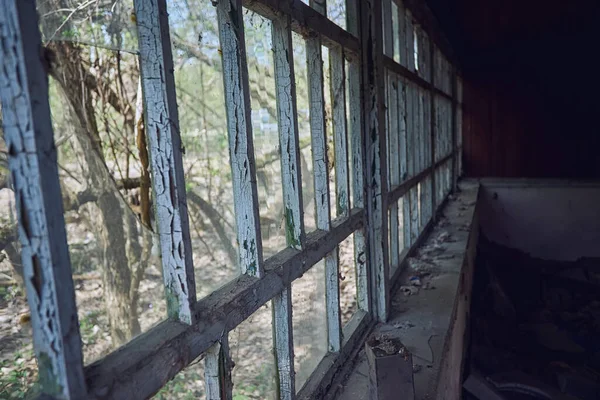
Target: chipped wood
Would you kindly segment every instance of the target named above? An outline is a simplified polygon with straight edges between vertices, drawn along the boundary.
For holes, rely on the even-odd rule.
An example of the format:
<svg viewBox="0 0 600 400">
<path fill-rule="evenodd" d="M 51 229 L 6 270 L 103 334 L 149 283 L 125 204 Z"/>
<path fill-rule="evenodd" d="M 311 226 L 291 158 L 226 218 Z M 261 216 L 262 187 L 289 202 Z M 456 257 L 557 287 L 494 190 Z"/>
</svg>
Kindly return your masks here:
<svg viewBox="0 0 600 400">
<path fill-rule="evenodd" d="M 196 323 L 190 326 L 172 320 L 168 320 L 152 328 L 119 349 L 85 368 L 86 380 L 89 386 L 88 398 L 93 399 L 136 400 L 150 397 L 187 365 L 206 351 L 226 334 L 246 319 L 295 280 L 299 278 L 352 233 L 363 226 L 364 210 L 353 210 L 348 218 L 340 218 L 333 221 L 331 232 L 317 231 L 308 233 L 303 251 L 288 248 L 267 260 L 265 264 L 265 274 L 260 280 L 244 274 L 232 281 L 197 303 L 194 310 Z M 126 375 L 127 379 L 120 379 Z"/>
<path fill-rule="evenodd" d="M 249 88 L 241 0 L 222 0 L 217 3 L 217 14 L 219 25 L 219 33 L 222 53 L 225 101 L 229 105 L 226 109 L 230 156 L 233 185 L 238 247 L 239 264 L 241 272 L 260 278 L 264 272 L 262 245 L 260 229 L 259 210 L 251 119 Z"/>
<path fill-rule="evenodd" d="M 364 165 L 366 161 L 365 145 L 362 114 L 361 77 L 360 59 L 348 60 L 348 79 L 349 109 L 348 130 L 352 151 L 351 161 L 353 166 L 352 170 L 353 206 L 359 208 L 365 208 L 365 181 L 366 177 Z M 369 268 L 367 261 L 367 253 L 366 232 L 363 228 L 356 231 L 354 235 L 354 245 L 357 287 L 357 301 L 359 309 L 368 312 L 371 308 L 371 300 Z M 349 32 L 359 37 L 359 13 L 358 0 L 346 0 L 346 24 Z"/>
<path fill-rule="evenodd" d="M 392 190 L 400 184 L 400 125 L 399 127 L 400 119 L 398 107 L 398 80 L 395 74 L 388 72 L 387 77 L 388 98 L 387 111 L 389 119 L 388 124 L 388 150 L 389 158 L 388 163 L 390 190 Z M 390 268 L 394 268 L 398 265 L 400 252 L 400 246 L 398 233 L 399 225 L 399 216 L 398 201 L 394 202 L 388 202 L 389 206 L 390 230 L 390 247 L 389 252 Z"/>
<path fill-rule="evenodd" d="M 24 277 L 33 330 L 33 344 L 38 366 L 39 383 L 42 394 L 58 399 L 80 399 L 86 397 L 86 387 L 83 371 L 83 363 L 74 288 L 72 278 L 57 163 L 57 154 L 54 140 L 48 94 L 48 82 L 47 67 L 40 52 L 42 46 L 34 0 L 7 0 L 0 9 L 0 57 L 2 64 L 0 71 L 0 96 L 3 116 L 2 121 L 17 208 L 19 236 Z"/>
<path fill-rule="evenodd" d="M 281 16 L 272 21 L 273 52 L 275 71 L 275 79 L 280 147 L 286 240 L 288 246 L 298 250 L 302 250 L 305 239 L 302 196 L 302 186 L 296 100 L 292 39 L 291 20 L 289 16 Z M 291 283 L 273 298 L 273 328 L 276 362 L 278 373 L 278 398 L 284 400 L 291 400 L 295 398 L 294 346 L 293 341 Z"/>
<path fill-rule="evenodd" d="M 384 322 L 387 318 L 389 307 L 388 250 L 386 245 L 388 232 L 387 215 L 387 170 L 380 167 L 386 165 L 384 90 L 383 49 L 381 0 L 365 0 L 360 2 L 361 28 L 361 37 L 370 39 L 363 41 L 362 57 L 363 73 L 364 124 L 365 128 L 366 167 L 367 181 L 367 200 L 366 207 L 368 219 L 369 253 L 373 280 L 372 284 L 374 297 L 374 313 L 377 319 Z"/>
<path fill-rule="evenodd" d="M 140 50 L 140 66 L 145 107 L 145 125 L 153 177 L 152 182 L 161 255 L 168 314 L 188 324 L 193 324 L 192 311 L 196 298 L 196 292 L 185 188 L 181 141 L 175 89 L 174 72 L 167 13 L 165 0 L 134 1 L 138 30 L 138 38 Z"/>
</svg>

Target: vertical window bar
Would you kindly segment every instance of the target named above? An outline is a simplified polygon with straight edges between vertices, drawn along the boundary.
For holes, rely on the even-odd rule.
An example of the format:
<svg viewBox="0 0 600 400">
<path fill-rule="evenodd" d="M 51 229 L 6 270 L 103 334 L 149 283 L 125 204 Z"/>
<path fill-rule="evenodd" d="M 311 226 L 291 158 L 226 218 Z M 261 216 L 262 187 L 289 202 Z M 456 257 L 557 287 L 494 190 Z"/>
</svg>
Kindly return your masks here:
<svg viewBox="0 0 600 400">
<path fill-rule="evenodd" d="M 349 193 L 348 149 L 347 128 L 346 120 L 345 77 L 345 68 L 343 52 L 341 48 L 331 48 L 329 52 L 330 56 L 331 91 L 334 143 L 335 165 L 336 192 L 337 210 L 338 216 L 344 215 L 345 216 L 349 215 L 350 206 Z"/>
<path fill-rule="evenodd" d="M 452 103 L 451 128 L 452 132 L 452 146 L 451 150 L 453 154 L 452 159 L 452 191 L 457 191 L 458 171 L 458 165 L 457 136 L 457 80 L 456 71 L 453 67 L 451 71 Z"/>
<path fill-rule="evenodd" d="M 286 238 L 288 246 L 301 250 L 304 240 L 304 231 L 299 142 L 298 133 L 296 97 L 292 41 L 291 21 L 289 16 L 280 16 L 272 21 L 272 29 L 277 107 L 283 188 Z M 291 285 L 288 285 L 282 292 L 273 299 L 275 353 L 278 371 L 278 387 L 280 399 L 295 399 L 294 346 L 293 341 Z"/>
<path fill-rule="evenodd" d="M 260 231 L 259 210 L 251 119 L 249 86 L 241 0 L 220 0 L 217 4 L 217 12 L 223 67 L 223 75 L 231 167 L 233 180 L 234 204 L 236 218 L 239 264 L 242 273 L 262 278 L 264 271 L 261 235 Z"/>
<path fill-rule="evenodd" d="M 398 2 L 398 12 L 399 34 L 399 38 L 396 39 L 400 41 L 400 47 L 399 45 L 400 53 L 400 64 L 408 68 L 407 35 L 407 22 L 406 11 L 403 2 L 400 0 Z"/>
<path fill-rule="evenodd" d="M 419 171 L 418 150 L 419 146 L 418 129 L 418 102 L 417 93 L 418 87 L 412 83 L 409 85 L 410 111 L 410 127 L 409 136 L 411 139 L 411 145 L 409 149 L 409 160 L 412 167 L 412 176 L 416 175 Z M 418 191 L 417 184 L 411 188 L 409 193 L 410 197 L 410 204 L 411 208 L 410 212 L 411 222 L 411 244 L 415 243 L 418 236 L 419 232 Z"/>
<path fill-rule="evenodd" d="M 327 148 L 325 131 L 324 96 L 323 88 L 324 82 L 322 66 L 321 41 L 317 38 L 310 38 L 307 42 L 307 51 L 309 74 L 309 87 L 311 122 L 311 132 L 313 143 L 313 152 L 315 191 L 315 201 L 317 205 L 317 229 L 330 230 L 330 207 Z M 339 264 L 338 247 L 326 255 L 325 260 L 326 303 L 328 342 L 328 351 L 339 351 L 341 346 L 341 321 L 339 297 Z M 334 129 L 337 122 L 339 110 L 339 100 L 335 99 L 336 94 L 335 85 L 339 83 L 333 77 L 334 71 L 338 65 L 334 57 L 330 55 L 330 61 L 332 81 L 332 99 L 334 99 Z M 340 197 L 344 195 L 344 185 L 340 181 L 338 173 L 338 138 L 335 137 L 336 167 L 336 184 L 338 204 L 338 213 L 340 213 Z M 311 1 L 310 5 L 321 14 L 326 15 L 326 0 L 320 1 Z M 341 123 L 345 134 L 345 114 Z M 346 190 L 345 197 L 347 202 L 348 195 Z M 333 133 L 339 135 L 339 129 Z M 330 53 L 336 51 L 330 48 Z M 345 112 L 345 108 L 341 111 Z"/>
<path fill-rule="evenodd" d="M 405 9 L 405 16 L 406 26 L 405 24 L 406 32 L 406 40 L 407 64 L 408 62 L 407 68 L 411 71 L 415 72 L 415 65 L 414 42 L 414 28 L 412 14 L 409 9 Z"/>
<path fill-rule="evenodd" d="M 353 207 L 365 208 L 364 192 L 366 176 L 364 172 L 365 154 L 364 150 L 365 142 L 363 136 L 362 122 L 361 81 L 360 59 L 350 60 L 348 65 L 349 105 L 349 126 L 348 130 L 352 146 L 353 184 Z M 357 298 L 358 308 L 364 311 L 371 311 L 369 267 L 367 263 L 367 253 L 365 228 L 360 228 L 354 235 L 354 242 L 357 288 Z M 359 17 L 358 0 L 346 0 L 347 27 L 349 32 L 357 37 L 359 36 Z"/>
<path fill-rule="evenodd" d="M 205 359 L 205 378 L 206 400 L 232 400 L 233 385 L 231 376 L 232 362 L 229 355 L 228 335 L 224 334 L 221 340 L 215 344 L 207 351 Z"/>
<path fill-rule="evenodd" d="M 241 0 L 223 0 L 216 3 L 221 49 L 229 147 L 237 234 L 239 267 L 242 273 L 262 278 L 264 272 L 262 245 L 259 217 L 259 211 L 251 117 L 250 98 L 242 8 Z M 231 369 L 227 337 L 224 337 L 210 349 L 205 358 L 205 376 L 207 388 L 212 387 L 208 398 L 212 400 L 229 400 L 232 395 Z"/>
<path fill-rule="evenodd" d="M 385 321 L 389 310 L 388 254 L 387 237 L 388 232 L 387 215 L 387 169 L 381 167 L 386 165 L 384 90 L 385 79 L 382 59 L 383 53 L 382 20 L 381 0 L 364 0 L 359 2 L 361 9 L 361 37 L 365 38 L 362 48 L 362 65 L 371 66 L 362 70 L 363 77 L 365 128 L 365 148 L 368 152 L 366 157 L 367 161 L 366 165 L 368 182 L 367 189 L 367 207 L 370 251 L 369 252 L 373 275 L 373 291 L 376 311 L 375 315 L 378 320 Z M 366 42 L 369 37 L 372 42 Z"/>
<path fill-rule="evenodd" d="M 436 95 L 434 89 L 429 92 L 430 112 L 429 118 L 430 130 L 430 166 L 435 166 L 436 158 L 435 131 L 436 127 L 435 120 L 435 99 Z M 429 71 L 430 81 L 432 89 L 435 88 L 436 82 L 436 72 L 435 46 L 434 41 L 430 39 L 428 48 L 429 60 Z M 436 177 L 436 172 L 433 168 L 431 175 L 431 196 L 432 218 L 434 218 L 437 210 Z"/>
<path fill-rule="evenodd" d="M 389 145 L 389 162 L 390 186 L 393 188 L 400 184 L 400 161 L 399 157 L 400 151 L 399 135 L 400 137 L 398 106 L 398 79 L 396 75 L 388 72 L 388 100 L 387 109 L 389 117 L 389 129 L 388 133 Z M 399 262 L 400 247 L 398 231 L 399 227 L 399 219 L 398 203 L 397 201 L 390 205 L 390 217 L 391 221 L 390 226 L 390 266 L 394 268 L 398 266 Z"/>
<path fill-rule="evenodd" d="M 40 53 L 42 46 L 34 0 L 6 0 L 0 10 L 0 57 L 2 64 L 0 71 L 0 98 L 2 106 L 4 135 L 8 151 L 8 161 L 14 186 L 19 224 L 19 237 L 22 247 L 22 258 L 24 277 L 32 324 L 34 349 L 38 364 L 39 381 L 42 393 L 58 399 L 79 399 L 87 397 L 82 358 L 81 343 L 64 219 L 62 201 L 48 95 L 48 66 L 43 63 Z"/>
<path fill-rule="evenodd" d="M 399 93 L 398 104 L 400 120 L 400 163 L 401 181 L 403 182 L 408 178 L 410 169 L 408 157 L 409 157 L 409 145 L 410 141 L 408 136 L 407 93 L 407 83 L 402 77 L 399 80 L 398 95 Z M 404 248 L 409 248 L 411 244 L 410 237 L 410 195 L 405 195 L 403 198 L 403 232 Z"/>
<path fill-rule="evenodd" d="M 393 58 L 394 47 L 393 42 L 393 31 L 392 6 L 391 4 L 392 0 L 381 0 L 382 2 L 383 35 L 384 45 L 384 54 L 389 57 Z"/>
<path fill-rule="evenodd" d="M 173 63 L 167 13 L 165 0 L 135 0 L 134 4 L 137 21 L 140 52 L 140 64 L 145 110 L 145 120 L 153 177 L 152 182 L 163 269 L 163 273 L 167 302 L 168 315 L 188 324 L 193 323 L 193 306 L 196 301 L 196 291 L 186 199 L 182 152 L 175 88 Z"/>
</svg>

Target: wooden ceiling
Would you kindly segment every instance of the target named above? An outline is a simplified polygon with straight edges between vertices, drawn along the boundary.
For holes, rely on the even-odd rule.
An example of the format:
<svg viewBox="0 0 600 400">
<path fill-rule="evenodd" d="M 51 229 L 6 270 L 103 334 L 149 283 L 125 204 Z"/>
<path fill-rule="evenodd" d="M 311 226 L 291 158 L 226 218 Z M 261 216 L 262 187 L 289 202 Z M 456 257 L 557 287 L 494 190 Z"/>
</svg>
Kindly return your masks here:
<svg viewBox="0 0 600 400">
<path fill-rule="evenodd" d="M 459 54 L 466 62 L 473 57 L 473 53 L 495 51 L 500 48 L 511 46 L 520 41 L 538 41 L 551 36 L 575 36 L 587 29 L 597 30 L 600 0 L 566 0 L 561 1 L 551 0 L 427 0 L 428 4 L 446 32 L 449 39 Z"/>
</svg>

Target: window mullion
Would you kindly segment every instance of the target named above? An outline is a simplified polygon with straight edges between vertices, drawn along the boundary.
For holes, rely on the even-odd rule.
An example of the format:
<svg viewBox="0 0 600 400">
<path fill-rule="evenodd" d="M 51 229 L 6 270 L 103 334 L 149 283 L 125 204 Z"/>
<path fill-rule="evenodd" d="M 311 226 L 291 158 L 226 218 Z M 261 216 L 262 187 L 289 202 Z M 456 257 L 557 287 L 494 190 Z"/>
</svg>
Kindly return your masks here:
<svg viewBox="0 0 600 400">
<path fill-rule="evenodd" d="M 2 63 L 0 70 L 0 98 L 2 106 L 4 136 L 7 148 L 9 167 L 12 177 L 19 221 L 18 226 L 25 286 L 30 310 L 34 349 L 38 363 L 38 373 L 41 393 L 59 399 L 79 399 L 87 397 L 77 313 L 65 224 L 57 162 L 57 156 L 52 127 L 48 88 L 48 66 L 43 64 L 40 54 L 42 47 L 35 2 L 31 0 L 7 0 L 0 9 L 0 59 Z"/>
<path fill-rule="evenodd" d="M 193 308 L 196 301 L 196 291 L 186 198 L 182 152 L 183 146 L 181 142 L 175 89 L 174 70 L 167 13 L 165 0 L 135 0 L 134 4 L 137 21 L 140 52 L 140 65 L 145 111 L 145 124 L 153 177 L 152 182 L 156 214 L 158 236 L 159 236 L 168 315 L 188 324 L 195 322 Z"/>
</svg>

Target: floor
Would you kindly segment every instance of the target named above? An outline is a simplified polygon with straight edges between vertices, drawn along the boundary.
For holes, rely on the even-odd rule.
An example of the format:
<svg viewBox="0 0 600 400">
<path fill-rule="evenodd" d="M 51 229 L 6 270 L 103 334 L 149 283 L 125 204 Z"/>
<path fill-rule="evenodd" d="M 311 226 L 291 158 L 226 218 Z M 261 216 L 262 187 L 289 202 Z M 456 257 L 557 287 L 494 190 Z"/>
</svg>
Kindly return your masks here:
<svg viewBox="0 0 600 400">
<path fill-rule="evenodd" d="M 399 337 L 412 354 L 413 362 L 415 400 L 434 399 L 444 342 L 449 325 L 466 247 L 477 194 L 477 184 L 466 182 L 461 184 L 459 194 L 451 197 L 443 211 L 443 215 L 414 257 L 409 260 L 409 266 L 402 274 L 391 300 L 392 308 L 389 321 L 376 327 L 372 334 L 382 336 Z M 367 361 L 364 349 L 357 356 L 354 369 L 337 396 L 337 400 L 357 400 L 368 399 L 369 382 Z"/>
</svg>

